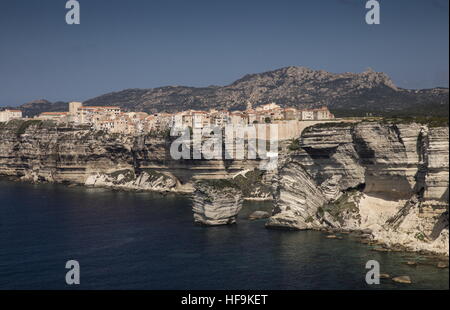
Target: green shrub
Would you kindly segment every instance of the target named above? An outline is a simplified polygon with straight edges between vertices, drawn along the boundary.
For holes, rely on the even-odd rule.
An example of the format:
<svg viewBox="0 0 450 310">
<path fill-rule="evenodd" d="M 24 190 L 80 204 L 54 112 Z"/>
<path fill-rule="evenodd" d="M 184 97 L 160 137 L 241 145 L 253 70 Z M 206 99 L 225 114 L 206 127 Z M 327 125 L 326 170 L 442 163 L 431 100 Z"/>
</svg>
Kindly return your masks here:
<svg viewBox="0 0 450 310">
<path fill-rule="evenodd" d="M 425 235 L 421 232 L 419 232 L 415 234 L 415 238 L 421 241 L 424 241 L 425 239 Z"/>
<path fill-rule="evenodd" d="M 235 186 L 241 190 L 246 197 L 250 196 L 253 191 L 258 187 L 261 192 L 270 194 L 272 189 L 268 186 L 262 183 L 262 179 L 264 172 L 260 170 L 256 169 L 248 172 L 244 175 L 239 175 L 229 181 L 235 184 Z"/>
<path fill-rule="evenodd" d="M 310 216 L 305 219 L 305 223 L 312 223 L 314 220 L 315 219 L 311 216 Z"/>
<path fill-rule="evenodd" d="M 16 133 L 18 137 L 19 137 L 26 132 L 27 129 L 31 126 L 37 125 L 41 125 L 42 123 L 42 121 L 40 120 L 26 120 L 28 121 L 23 121 L 19 127 L 18 128 Z"/>
<path fill-rule="evenodd" d="M 300 143 L 298 139 L 292 139 L 290 145 L 288 147 L 289 150 L 292 151 L 296 151 L 300 149 Z"/>
</svg>

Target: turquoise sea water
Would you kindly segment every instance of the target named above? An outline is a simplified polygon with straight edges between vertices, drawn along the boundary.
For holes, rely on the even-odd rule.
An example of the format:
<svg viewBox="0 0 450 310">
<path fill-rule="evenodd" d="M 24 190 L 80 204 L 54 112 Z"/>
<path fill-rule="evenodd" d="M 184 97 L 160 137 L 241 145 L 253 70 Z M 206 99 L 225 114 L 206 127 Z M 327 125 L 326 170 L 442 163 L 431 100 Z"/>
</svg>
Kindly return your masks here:
<svg viewBox="0 0 450 310">
<path fill-rule="evenodd" d="M 324 233 L 308 231 L 289 231 L 269 230 L 264 227 L 264 220 L 250 221 L 246 219 L 251 210 L 266 209 L 270 207 L 267 203 L 254 202 L 246 204 L 237 225 L 222 227 L 201 227 L 193 225 L 190 203 L 186 198 L 173 195 L 165 196 L 148 193 L 118 192 L 107 190 L 46 184 L 34 185 L 0 180 L 0 289 L 253 289 L 449 289 L 449 271 L 439 269 L 419 255 L 404 253 L 382 253 L 371 251 L 369 246 L 358 243 L 350 236 L 344 236 L 343 240 L 326 239 Z M 398 284 L 383 279 L 381 284 L 369 286 L 365 283 L 366 261 L 376 259 L 381 264 L 381 271 L 393 275 L 409 275 L 413 281 L 412 285 Z M 65 262 L 72 259 L 79 261 L 81 268 L 81 284 L 76 287 L 65 285 Z M 416 267 L 410 267 L 403 263 L 409 260 L 424 260 Z"/>
</svg>

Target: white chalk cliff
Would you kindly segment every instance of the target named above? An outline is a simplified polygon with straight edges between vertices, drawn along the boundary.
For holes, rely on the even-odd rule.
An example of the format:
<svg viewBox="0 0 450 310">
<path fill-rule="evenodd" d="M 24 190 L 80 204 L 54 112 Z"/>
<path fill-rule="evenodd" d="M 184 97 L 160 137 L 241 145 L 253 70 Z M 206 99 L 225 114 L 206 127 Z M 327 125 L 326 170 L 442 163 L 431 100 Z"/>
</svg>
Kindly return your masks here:
<svg viewBox="0 0 450 310">
<path fill-rule="evenodd" d="M 241 190 L 237 189 L 232 183 L 226 180 L 211 180 L 209 181 L 200 181 L 195 184 L 195 191 L 192 196 L 194 220 L 197 224 L 207 225 L 212 226 L 216 225 L 235 224 L 237 216 L 242 207 L 243 198 Z"/>
<path fill-rule="evenodd" d="M 266 224 L 269 227 L 280 227 L 296 229 L 338 229 L 371 231 L 373 238 L 389 246 L 399 245 L 415 251 L 424 250 L 448 255 L 449 247 L 448 211 L 449 165 L 449 127 L 430 128 L 416 123 L 402 124 L 364 122 L 356 124 L 332 124 L 313 126 L 304 131 L 299 140 L 299 149 L 290 152 L 280 164 L 278 177 L 275 181 L 277 190 L 273 215 Z"/>
<path fill-rule="evenodd" d="M 277 172 L 263 173 L 253 168 L 260 166 L 257 161 L 226 161 L 222 160 L 176 161 L 169 157 L 170 139 L 163 135 L 127 136 L 95 131 L 88 127 L 57 124 L 47 121 L 23 120 L 0 124 L 0 174 L 35 182 L 75 183 L 80 185 L 110 187 L 121 189 L 184 192 L 192 192 L 194 183 L 200 179 L 228 179 L 196 185 L 193 200 L 194 220 L 200 224 L 213 225 L 234 223 L 242 205 L 242 198 L 263 199 L 274 198 L 274 208 L 266 226 L 293 229 L 321 229 L 370 230 L 373 238 L 390 246 L 400 245 L 416 251 L 423 250 L 448 254 L 449 158 L 449 126 L 434 127 L 413 123 L 368 122 L 319 124 L 305 129 L 295 146 L 280 153 Z"/>
</svg>

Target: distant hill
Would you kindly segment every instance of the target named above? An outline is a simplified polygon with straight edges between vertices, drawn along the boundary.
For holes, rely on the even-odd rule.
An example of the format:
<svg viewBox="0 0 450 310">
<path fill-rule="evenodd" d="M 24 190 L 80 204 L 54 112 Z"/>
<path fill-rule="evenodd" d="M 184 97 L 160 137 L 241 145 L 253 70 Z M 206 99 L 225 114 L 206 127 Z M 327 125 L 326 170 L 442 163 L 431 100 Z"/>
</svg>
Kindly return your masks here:
<svg viewBox="0 0 450 310">
<path fill-rule="evenodd" d="M 205 110 L 212 108 L 235 110 L 244 110 L 249 100 L 254 106 L 274 102 L 282 106 L 299 108 L 327 106 L 339 116 L 347 115 L 352 116 L 364 115 L 369 112 L 375 115 L 429 115 L 448 116 L 449 98 L 449 88 L 439 88 L 420 90 L 408 90 L 397 87 L 386 74 L 373 71 L 369 69 L 362 73 L 345 73 L 335 74 L 320 70 L 313 70 L 303 67 L 286 67 L 273 71 L 247 75 L 231 84 L 226 86 L 212 86 L 199 88 L 182 86 L 170 86 L 148 89 L 131 89 L 105 94 L 86 101 L 84 105 L 108 105 L 121 106 L 124 110 L 143 111 L 150 113 L 164 111 L 173 112 L 191 109 Z M 42 111 L 56 111 L 67 110 L 67 105 L 61 102 L 50 104 L 47 102 L 26 104 L 20 107 L 29 115 L 33 115 Z"/>
<path fill-rule="evenodd" d="M 22 110 L 25 116 L 34 116 L 39 114 L 43 112 L 52 112 L 67 111 L 68 109 L 68 103 L 66 102 L 52 102 L 42 99 L 40 100 L 36 100 L 22 105 L 18 107 L 14 107 L 14 109 L 18 109 Z"/>
</svg>

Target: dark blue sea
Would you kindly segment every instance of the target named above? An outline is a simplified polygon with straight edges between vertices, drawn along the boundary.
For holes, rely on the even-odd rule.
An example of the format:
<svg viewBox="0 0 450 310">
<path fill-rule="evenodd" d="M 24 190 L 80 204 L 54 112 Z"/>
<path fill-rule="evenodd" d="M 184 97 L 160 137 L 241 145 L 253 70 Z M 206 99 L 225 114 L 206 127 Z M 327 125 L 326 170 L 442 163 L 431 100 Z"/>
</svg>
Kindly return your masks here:
<svg viewBox="0 0 450 310">
<path fill-rule="evenodd" d="M 236 225 L 224 227 L 200 227 L 193 224 L 190 202 L 186 198 L 174 195 L 165 196 L 149 193 L 121 192 L 108 190 L 47 184 L 33 185 L 2 180 L 0 182 L 0 289 L 254 289 L 449 289 L 449 269 L 437 269 L 433 263 L 428 264 L 423 256 L 405 253 L 383 253 L 370 251 L 370 247 L 357 242 L 351 236 L 344 236 L 343 240 L 326 239 L 324 233 L 308 231 L 289 231 L 269 230 L 264 227 L 264 220 L 250 221 L 246 219 L 251 210 L 270 209 L 270 204 L 261 202 L 247 203 Z M 409 275 L 413 281 L 412 285 L 394 283 L 390 280 L 382 280 L 382 284 L 369 286 L 365 283 L 366 261 L 376 259 L 381 265 L 381 271 L 393 275 Z M 78 260 L 81 268 L 81 284 L 77 286 L 67 286 L 65 280 L 65 265 L 67 260 Z M 404 262 L 412 259 L 425 261 L 416 267 L 407 266 Z"/>
</svg>

